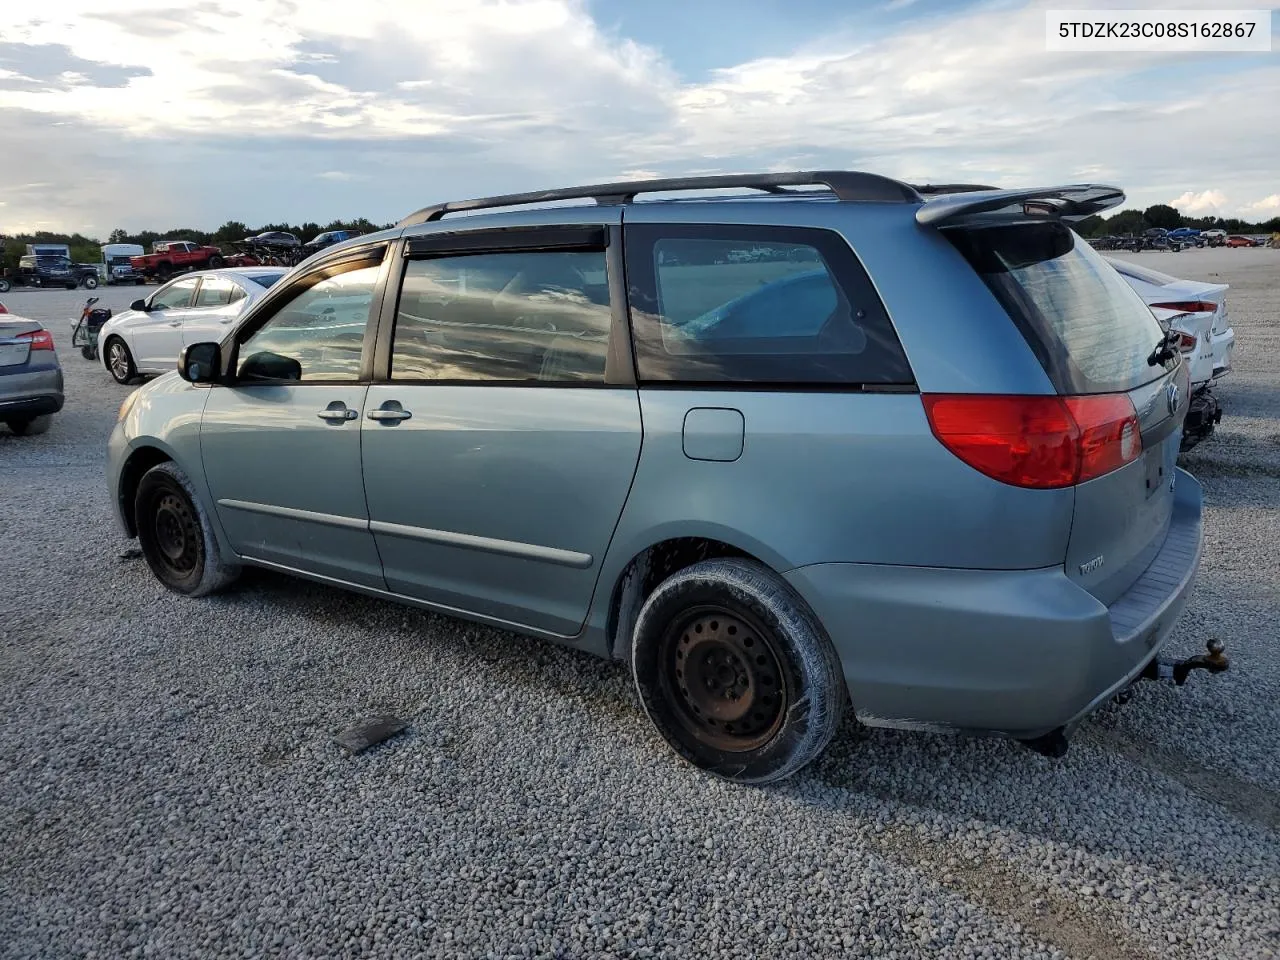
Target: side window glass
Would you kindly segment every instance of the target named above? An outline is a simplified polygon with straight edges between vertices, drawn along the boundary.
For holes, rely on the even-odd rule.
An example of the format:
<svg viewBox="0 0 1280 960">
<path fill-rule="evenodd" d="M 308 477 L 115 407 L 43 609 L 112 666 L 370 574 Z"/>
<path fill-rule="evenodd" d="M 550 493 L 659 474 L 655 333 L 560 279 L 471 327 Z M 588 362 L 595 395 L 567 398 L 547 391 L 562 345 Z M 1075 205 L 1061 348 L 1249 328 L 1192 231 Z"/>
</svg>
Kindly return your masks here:
<svg viewBox="0 0 1280 960">
<path fill-rule="evenodd" d="M 183 308 L 190 305 L 192 294 L 198 281 L 196 277 L 176 281 L 168 287 L 157 292 L 151 300 L 151 306 L 153 310 L 158 309 Z"/>
<path fill-rule="evenodd" d="M 391 380 L 505 381 L 604 383 L 611 318 L 604 251 L 547 251 L 467 255 L 409 261 L 406 268 L 394 331 Z"/>
<path fill-rule="evenodd" d="M 296 295 L 255 332 L 240 344 L 238 351 L 237 376 L 246 379 L 300 379 L 304 381 L 353 381 L 358 379 L 365 329 L 369 321 L 375 286 L 380 266 L 375 263 L 320 280 Z"/>
<path fill-rule="evenodd" d="M 627 228 L 627 261 L 639 379 L 650 381 L 773 383 L 912 383 L 912 374 L 886 312 L 865 273 L 843 239 L 830 231 L 802 228 L 742 226 L 638 225 Z"/>
<path fill-rule="evenodd" d="M 213 307 L 226 305 L 232 302 L 233 291 L 239 289 L 232 281 L 224 277 L 212 276 L 203 277 L 194 305 L 196 307 Z"/>
</svg>

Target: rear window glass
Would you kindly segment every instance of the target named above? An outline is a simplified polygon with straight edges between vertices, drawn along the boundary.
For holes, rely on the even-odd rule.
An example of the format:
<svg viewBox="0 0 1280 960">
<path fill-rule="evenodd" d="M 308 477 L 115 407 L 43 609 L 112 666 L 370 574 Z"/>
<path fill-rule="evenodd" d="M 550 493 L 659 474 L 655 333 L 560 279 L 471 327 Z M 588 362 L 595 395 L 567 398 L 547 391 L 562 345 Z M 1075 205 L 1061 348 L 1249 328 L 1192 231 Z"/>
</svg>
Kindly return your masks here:
<svg viewBox="0 0 1280 960">
<path fill-rule="evenodd" d="M 1152 269 L 1125 261 L 1113 258 L 1103 258 L 1123 275 L 1137 279 L 1156 286 L 1167 286 L 1179 282 L 1179 279 Z"/>
<path fill-rule="evenodd" d="M 911 384 L 913 376 L 881 301 L 848 245 L 834 233 L 819 229 L 723 225 L 636 225 L 627 227 L 626 252 L 638 377 L 644 382 L 819 384 Z"/>
<path fill-rule="evenodd" d="M 1023 332 L 1059 392 L 1077 394 L 1129 391 L 1164 375 L 1165 367 L 1149 365 L 1148 358 L 1164 334 L 1152 313 L 1124 279 L 1083 240 L 1059 221 L 1002 225 L 945 231 L 951 240 L 977 270 Z"/>
</svg>

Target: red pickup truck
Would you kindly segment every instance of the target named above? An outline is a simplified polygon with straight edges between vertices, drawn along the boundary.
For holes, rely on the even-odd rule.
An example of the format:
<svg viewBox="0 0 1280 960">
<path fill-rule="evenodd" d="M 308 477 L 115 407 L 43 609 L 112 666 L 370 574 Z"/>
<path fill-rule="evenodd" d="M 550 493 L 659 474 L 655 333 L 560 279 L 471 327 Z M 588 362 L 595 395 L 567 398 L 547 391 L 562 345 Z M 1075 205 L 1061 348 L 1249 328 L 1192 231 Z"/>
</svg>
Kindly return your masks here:
<svg viewBox="0 0 1280 960">
<path fill-rule="evenodd" d="M 203 246 L 187 241 L 162 241 L 153 243 L 151 254 L 131 257 L 131 264 L 134 270 L 145 277 L 154 277 L 161 282 L 167 281 L 171 275 L 191 270 L 219 268 L 224 265 L 224 258 L 219 248 L 214 246 Z"/>
</svg>

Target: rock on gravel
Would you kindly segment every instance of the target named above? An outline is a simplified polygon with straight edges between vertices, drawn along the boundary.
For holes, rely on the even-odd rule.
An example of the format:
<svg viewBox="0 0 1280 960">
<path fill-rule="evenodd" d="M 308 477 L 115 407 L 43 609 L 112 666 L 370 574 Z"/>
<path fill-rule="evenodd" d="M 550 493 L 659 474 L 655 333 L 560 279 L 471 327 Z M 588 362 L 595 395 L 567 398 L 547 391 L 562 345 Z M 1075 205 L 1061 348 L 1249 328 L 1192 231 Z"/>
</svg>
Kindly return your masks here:
<svg viewBox="0 0 1280 960">
<path fill-rule="evenodd" d="M 53 291 L 6 294 L 8 309 L 50 321 L 67 373 L 68 405 L 45 436 L 0 438 L 0 957 L 791 957 L 1260 958 L 1280 955 L 1280 664 L 1275 620 L 1280 594 L 1280 387 L 1280 252 L 1213 250 L 1142 256 L 1159 269 L 1231 282 L 1230 310 L 1240 342 L 1219 434 L 1187 458 L 1208 491 L 1208 533 L 1202 578 L 1172 645 L 1189 654 L 1211 633 L 1225 640 L 1234 669 L 1217 679 L 1198 675 L 1181 691 L 1150 685 L 1087 724 L 1062 762 L 1001 742 L 845 728 L 826 757 L 792 781 L 770 789 L 737 788 L 701 775 L 672 756 L 641 719 L 624 667 L 507 634 L 270 575 L 251 573 L 229 594 L 192 602 L 164 592 L 111 523 L 102 476 L 104 441 L 126 390 L 69 349 L 67 322 L 82 298 Z M 409 730 L 354 757 L 331 738 L 371 716 L 407 719 Z M 134 291 L 105 290 L 107 305 L 121 309 Z"/>
</svg>

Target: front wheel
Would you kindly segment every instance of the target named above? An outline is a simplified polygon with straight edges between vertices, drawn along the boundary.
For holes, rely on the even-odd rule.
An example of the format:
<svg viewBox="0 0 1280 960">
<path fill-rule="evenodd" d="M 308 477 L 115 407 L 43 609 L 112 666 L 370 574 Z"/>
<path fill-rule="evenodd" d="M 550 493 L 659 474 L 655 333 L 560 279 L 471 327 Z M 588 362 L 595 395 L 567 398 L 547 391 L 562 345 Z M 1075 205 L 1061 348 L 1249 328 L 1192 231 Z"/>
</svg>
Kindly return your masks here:
<svg viewBox="0 0 1280 960">
<path fill-rule="evenodd" d="M 176 464 L 170 461 L 156 465 L 142 477 L 135 499 L 135 514 L 139 543 L 144 557 L 155 576 L 169 589 L 188 596 L 199 597 L 221 590 L 237 578 L 240 566 L 223 561 L 208 518 L 188 477 Z"/>
<path fill-rule="evenodd" d="M 84 279 L 84 285 L 86 289 L 96 289 L 99 285 L 99 280 L 95 277 L 89 276 Z"/>
<path fill-rule="evenodd" d="M 108 370 L 117 383 L 126 384 L 133 380 L 137 373 L 135 364 L 127 345 L 119 337 L 110 337 L 105 346 L 105 357 Z"/>
<path fill-rule="evenodd" d="M 11 289 L 11 284 L 9 280 L 5 278 L 0 278 L 0 293 L 8 293 Z"/>
<path fill-rule="evenodd" d="M 755 561 L 733 558 L 699 562 L 666 578 L 645 601 L 636 622 L 632 647 L 632 667 L 637 691 L 646 714 L 671 747 L 685 760 L 715 775 L 740 783 L 761 784 L 789 777 L 819 755 L 836 733 L 847 695 L 839 658 L 809 608 L 779 576 Z"/>
</svg>

